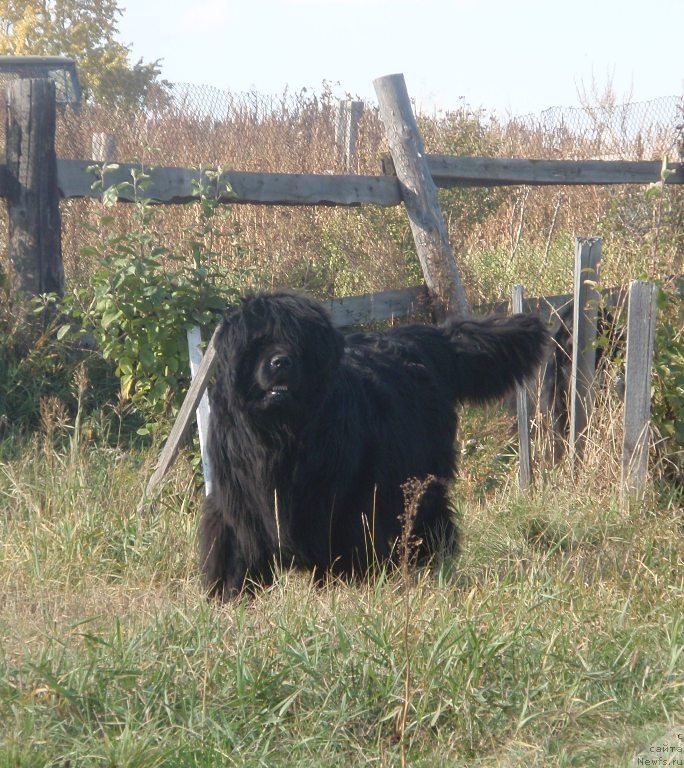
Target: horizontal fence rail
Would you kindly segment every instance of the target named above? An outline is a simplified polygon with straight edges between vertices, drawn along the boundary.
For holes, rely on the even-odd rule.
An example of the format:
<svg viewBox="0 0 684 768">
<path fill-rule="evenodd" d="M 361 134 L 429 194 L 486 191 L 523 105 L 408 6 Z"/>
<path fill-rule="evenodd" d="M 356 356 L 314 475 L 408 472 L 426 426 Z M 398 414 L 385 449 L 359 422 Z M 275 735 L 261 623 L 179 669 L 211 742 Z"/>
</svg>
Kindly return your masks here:
<svg viewBox="0 0 684 768">
<path fill-rule="evenodd" d="M 385 174 L 376 176 L 274 173 L 227 171 L 217 180 L 196 169 L 157 167 L 146 170 L 150 183 L 143 194 L 146 198 L 160 203 L 183 204 L 197 199 L 196 183 L 219 190 L 218 200 L 227 203 L 242 204 L 358 206 L 368 204 L 395 206 L 402 202 L 400 185 L 393 173 L 391 160 L 383 160 Z M 458 186 L 645 184 L 663 181 L 669 184 L 684 184 L 684 163 L 675 163 L 665 166 L 659 161 L 570 161 L 528 160 L 428 155 L 428 166 L 436 186 L 443 189 Z M 98 198 L 102 192 L 92 187 L 98 176 L 90 169 L 99 165 L 95 161 L 57 159 L 58 187 L 62 198 Z M 140 165 L 122 163 L 105 172 L 104 182 L 107 188 L 131 181 L 133 172 L 140 172 Z M 0 197 L 10 196 L 14 181 L 3 163 L 0 167 Z M 123 201 L 134 200 L 131 189 L 120 192 L 119 199 Z"/>
<path fill-rule="evenodd" d="M 397 179 L 386 176 L 329 175 L 229 171 L 216 178 L 198 170 L 158 167 L 145 170 L 150 180 L 143 197 L 162 203 L 176 204 L 189 202 L 198 198 L 197 183 L 208 189 L 218 190 L 218 200 L 227 203 L 282 205 L 327 205 L 354 206 L 368 204 L 387 206 L 398 206 L 402 200 Z M 62 197 L 100 197 L 101 191 L 91 188 L 97 176 L 87 168 L 98 165 L 92 162 L 75 160 L 57 160 L 58 183 Z M 107 187 L 131 181 L 133 172 L 140 172 L 140 165 L 122 163 L 115 168 L 105 172 L 104 183 Z M 119 196 L 120 201 L 134 200 L 133 190 L 124 189 Z"/>
<path fill-rule="evenodd" d="M 92 146 L 100 161 L 57 159 L 55 149 L 55 86 L 47 80 L 18 81 L 8 88 L 5 164 L 0 164 L 0 197 L 7 198 L 10 261 L 14 267 L 16 287 L 27 293 L 63 292 L 59 198 L 99 198 L 107 188 L 122 202 L 144 198 L 160 204 L 183 204 L 209 193 L 221 203 L 233 204 L 358 206 L 368 204 L 406 207 L 426 286 L 340 299 L 329 304 L 334 323 L 342 328 L 402 319 L 428 313 L 435 319 L 448 308 L 459 315 L 470 314 L 435 188 L 520 185 L 683 184 L 684 163 L 657 162 L 537 160 L 426 155 L 402 75 L 391 75 L 374 81 L 391 155 L 383 161 L 381 175 L 270 173 L 163 167 L 142 168 L 139 164 L 115 164 L 115 145 L 101 134 Z M 182 408 L 148 488 L 148 494 L 169 469 L 205 391 L 216 358 L 213 338 L 201 360 L 195 359 L 197 369 Z M 639 485 L 644 477 L 648 409 L 635 406 L 632 410 L 644 414 L 625 448 L 625 464 Z M 571 300 L 567 295 L 524 302 L 521 289 L 515 294 L 516 309 L 535 310 L 547 318 Z M 583 378 L 593 377 L 595 350 L 574 336 L 580 323 L 574 314 L 573 348 L 586 347 L 586 358 L 592 365 Z M 507 303 L 474 308 L 476 314 L 509 310 Z M 649 356 L 639 390 L 648 393 Z M 581 295 L 576 290 L 575 307 L 585 307 Z M 646 310 L 633 309 L 633 318 L 645 315 Z M 582 267 L 575 282 L 585 283 Z M 655 302 L 650 309 L 654 326 Z M 580 379 L 572 362 L 574 379 Z M 138 184 L 144 170 L 145 184 Z M 632 368 L 636 358 L 632 344 Z M 598 295 L 589 303 L 598 305 Z M 595 311 L 590 319 L 595 329 Z M 196 340 L 190 344 L 196 354 Z"/>
<path fill-rule="evenodd" d="M 662 161 L 540 160 L 428 155 L 428 165 L 437 186 L 444 188 L 455 186 L 562 185 L 592 185 L 645 184 L 663 181 L 667 183 L 684 183 L 684 163 L 664 165 Z"/>
</svg>

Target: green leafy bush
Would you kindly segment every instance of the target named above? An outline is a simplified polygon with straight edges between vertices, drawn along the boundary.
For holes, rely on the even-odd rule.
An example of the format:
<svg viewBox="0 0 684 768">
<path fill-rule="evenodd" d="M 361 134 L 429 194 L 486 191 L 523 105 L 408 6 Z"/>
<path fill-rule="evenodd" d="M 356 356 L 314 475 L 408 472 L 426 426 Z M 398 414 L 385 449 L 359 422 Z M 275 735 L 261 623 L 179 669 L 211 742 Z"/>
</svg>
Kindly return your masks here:
<svg viewBox="0 0 684 768">
<path fill-rule="evenodd" d="M 31 301 L 12 296 L 6 286 L 0 289 L 0 304 L 0 440 L 11 434 L 19 435 L 31 431 L 41 423 L 41 407 L 49 400 L 58 401 L 66 414 L 73 416 L 81 406 L 88 414 L 116 396 L 116 381 L 111 366 L 98 355 L 83 347 L 76 347 L 67 339 L 58 339 L 55 332 L 54 301 L 52 297 L 40 296 Z M 79 371 L 89 382 L 87 402 L 79 401 L 78 388 L 75 383 Z"/>
<path fill-rule="evenodd" d="M 99 264 L 90 288 L 75 290 L 62 304 L 69 318 L 79 321 L 80 333 L 92 332 L 103 357 L 114 364 L 123 397 L 130 400 L 148 422 L 140 432 L 145 433 L 162 418 L 174 412 L 180 404 L 189 380 L 189 368 L 186 331 L 194 325 L 211 331 L 224 307 L 236 296 L 237 275 L 228 275 L 216 265 L 214 218 L 223 214 L 217 201 L 219 194 L 228 191 L 220 185 L 221 172 L 205 173 L 212 186 L 198 182 L 195 190 L 199 196 L 197 226 L 189 232 L 177 253 L 160 244 L 154 225 L 157 208 L 144 195 L 149 183 L 149 175 L 137 170 L 132 173 L 132 181 L 108 188 L 103 192 L 103 213 L 98 227 L 91 230 L 100 237 L 100 241 L 83 249 L 83 255 Z M 124 189 L 133 192 L 137 226 L 123 234 L 114 230 L 114 220 L 108 211 Z M 59 336 L 68 335 L 74 326 L 69 322 L 60 328 Z"/>
</svg>

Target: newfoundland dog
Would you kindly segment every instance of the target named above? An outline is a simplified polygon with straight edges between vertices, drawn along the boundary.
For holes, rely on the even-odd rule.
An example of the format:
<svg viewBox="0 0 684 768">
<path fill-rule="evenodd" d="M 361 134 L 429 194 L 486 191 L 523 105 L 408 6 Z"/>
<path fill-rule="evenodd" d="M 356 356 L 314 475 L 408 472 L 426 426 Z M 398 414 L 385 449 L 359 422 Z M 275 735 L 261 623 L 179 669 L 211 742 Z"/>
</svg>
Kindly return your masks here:
<svg viewBox="0 0 684 768">
<path fill-rule="evenodd" d="M 214 488 L 205 503 L 199 530 L 201 568 L 206 592 L 225 600 L 255 586 L 272 583 L 274 567 L 294 567 L 343 576 L 364 575 L 377 563 L 396 559 L 408 480 L 420 483 L 420 498 L 414 501 L 411 533 L 417 559 L 425 562 L 444 541 L 456 550 L 457 536 L 449 501 L 449 482 L 455 474 L 456 405 L 463 401 L 483 401 L 501 396 L 535 370 L 544 354 L 547 332 L 538 318 L 528 315 L 483 319 L 449 319 L 440 326 L 408 325 L 381 332 L 341 334 L 320 302 L 298 294 L 282 293 L 249 296 L 226 314 L 216 340 L 217 370 L 211 398 L 209 449 Z"/>
</svg>

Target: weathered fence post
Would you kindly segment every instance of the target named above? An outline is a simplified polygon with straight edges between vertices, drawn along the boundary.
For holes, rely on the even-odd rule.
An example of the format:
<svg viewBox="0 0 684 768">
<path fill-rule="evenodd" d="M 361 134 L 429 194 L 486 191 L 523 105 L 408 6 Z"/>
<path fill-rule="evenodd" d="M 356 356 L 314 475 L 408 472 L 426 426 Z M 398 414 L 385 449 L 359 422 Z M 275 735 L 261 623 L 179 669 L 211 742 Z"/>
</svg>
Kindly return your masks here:
<svg viewBox="0 0 684 768">
<path fill-rule="evenodd" d="M 592 403 L 596 353 L 595 343 L 597 318 L 600 295 L 596 287 L 601 256 L 601 238 L 577 238 L 576 250 L 573 320 L 573 350 L 571 384 L 570 445 L 571 459 L 575 461 L 582 456 L 586 438 L 586 431 L 591 411 Z"/>
<path fill-rule="evenodd" d="M 462 283 L 449 242 L 447 228 L 438 203 L 436 188 L 429 169 L 423 143 L 410 102 L 403 75 L 395 74 L 373 80 L 378 99 L 381 117 L 384 124 L 393 161 L 426 283 L 429 290 L 445 307 L 462 315 L 470 314 Z"/>
<path fill-rule="evenodd" d="M 216 358 L 215 339 L 219 329 L 219 324 L 208 344 L 199 366 L 193 378 L 183 403 L 159 458 L 154 472 L 147 484 L 145 494 L 138 511 L 142 511 L 145 501 L 149 500 L 157 486 L 165 476 L 174 463 L 181 445 L 191 426 L 197 410 L 206 391 L 208 383 L 216 364 Z"/>
<path fill-rule="evenodd" d="M 205 494 L 210 495 L 212 486 L 212 473 L 207 448 L 210 411 L 208 394 L 205 389 L 198 406 L 196 412 L 200 449 L 204 480 Z M 197 325 L 187 330 L 188 351 L 192 378 L 196 377 L 200 369 L 203 358 L 201 347 L 202 342 L 201 331 Z"/>
<path fill-rule="evenodd" d="M 524 490 L 532 484 L 530 428 L 529 409 L 529 398 L 525 384 L 516 385 L 516 404 L 519 446 L 519 487 Z M 524 311 L 524 287 L 517 283 L 512 290 L 512 313 L 520 313 Z"/>
<path fill-rule="evenodd" d="M 54 83 L 46 79 L 17 79 L 10 84 L 7 91 L 6 154 L 9 193 L 7 198 L 8 220 L 8 253 L 13 270 L 12 282 L 14 289 L 30 294 L 52 293 L 63 294 L 64 278 L 61 244 L 61 224 L 55 143 L 56 109 Z"/>
<path fill-rule="evenodd" d="M 338 107 L 335 138 L 345 170 L 352 171 L 356 161 L 356 145 L 358 133 L 358 126 L 363 113 L 364 105 L 363 101 L 347 100 L 339 100 Z"/>
<path fill-rule="evenodd" d="M 116 161 L 117 149 L 116 138 L 113 134 L 102 132 L 97 132 L 92 134 L 91 140 L 92 158 L 96 162 L 108 164 Z"/>
<path fill-rule="evenodd" d="M 629 293 L 624 414 L 624 427 L 622 465 L 622 484 L 624 490 L 641 490 L 646 482 L 648 458 L 651 393 L 651 369 L 653 356 L 656 322 L 657 286 L 647 282 L 633 281 L 630 285 Z"/>
</svg>

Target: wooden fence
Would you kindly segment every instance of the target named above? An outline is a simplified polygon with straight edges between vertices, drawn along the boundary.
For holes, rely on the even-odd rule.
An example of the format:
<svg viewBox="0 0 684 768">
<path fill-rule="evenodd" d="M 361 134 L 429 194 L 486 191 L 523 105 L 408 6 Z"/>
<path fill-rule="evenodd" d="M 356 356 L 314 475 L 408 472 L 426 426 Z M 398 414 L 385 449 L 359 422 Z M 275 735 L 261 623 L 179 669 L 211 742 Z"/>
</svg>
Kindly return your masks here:
<svg viewBox="0 0 684 768">
<path fill-rule="evenodd" d="M 402 318 L 427 301 L 436 315 L 449 311 L 467 315 L 469 309 L 443 217 L 437 201 L 437 189 L 458 186 L 639 184 L 658 182 L 677 184 L 684 182 L 684 164 L 664 165 L 660 162 L 588 161 L 558 161 L 435 156 L 426 154 L 402 75 L 391 75 L 374 81 L 381 117 L 386 130 L 390 152 L 378 176 L 286 174 L 230 171 L 223 174 L 217 186 L 227 190 L 218 201 L 229 204 L 380 206 L 405 205 L 427 287 L 342 299 L 331 303 L 333 318 L 340 325 L 357 325 L 369 321 Z M 0 197 L 6 198 L 8 211 L 8 250 L 14 288 L 29 293 L 64 292 L 64 273 L 62 264 L 59 201 L 64 198 L 100 197 L 101 191 L 93 192 L 93 160 L 66 160 L 55 157 L 55 85 L 45 80 L 17 80 L 8 87 L 5 164 L 0 164 Z M 210 343 L 147 491 L 151 491 L 172 464 L 179 443 L 190 426 L 212 370 L 214 349 Z M 160 204 L 181 204 L 197 199 L 195 181 L 210 181 L 198 170 L 164 167 L 151 169 L 146 197 Z M 351 117 L 341 115 L 337 141 L 349 148 L 354 144 L 354 114 L 358 107 L 351 106 Z M 122 164 L 105 172 L 108 187 L 131 181 L 132 165 Z M 575 397 L 578 410 L 589 401 L 579 387 Z M 585 339 L 576 339 L 575 349 L 587 349 L 591 331 Z M 132 200 L 132 193 L 123 188 L 117 197 L 123 202 Z M 643 451 L 638 438 L 627 465 L 634 466 L 633 453 Z M 583 296 L 576 296 L 576 306 L 586 313 Z M 574 380 L 592 378 L 584 368 L 582 376 L 575 374 Z M 575 432 L 581 435 L 583 414 Z M 647 430 L 641 421 L 633 429 Z M 579 287 L 587 284 L 586 278 L 580 278 Z"/>
</svg>

